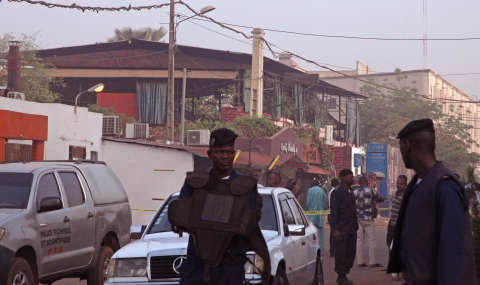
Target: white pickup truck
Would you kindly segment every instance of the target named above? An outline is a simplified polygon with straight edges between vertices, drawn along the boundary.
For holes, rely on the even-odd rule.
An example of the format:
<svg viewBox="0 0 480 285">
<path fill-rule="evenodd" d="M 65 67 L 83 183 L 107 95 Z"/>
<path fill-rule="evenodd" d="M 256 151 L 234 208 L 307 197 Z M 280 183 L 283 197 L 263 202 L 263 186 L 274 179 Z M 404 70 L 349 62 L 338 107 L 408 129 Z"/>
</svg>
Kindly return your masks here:
<svg viewBox="0 0 480 285">
<path fill-rule="evenodd" d="M 125 190 L 114 172 L 103 162 L 84 161 L 59 162 L 0 163 L 0 285 L 15 284 L 34 285 L 40 283 L 49 284 L 66 277 L 79 277 L 87 280 L 88 285 L 101 285 L 105 282 L 109 260 L 114 252 L 130 242 L 131 210 Z"/>
</svg>

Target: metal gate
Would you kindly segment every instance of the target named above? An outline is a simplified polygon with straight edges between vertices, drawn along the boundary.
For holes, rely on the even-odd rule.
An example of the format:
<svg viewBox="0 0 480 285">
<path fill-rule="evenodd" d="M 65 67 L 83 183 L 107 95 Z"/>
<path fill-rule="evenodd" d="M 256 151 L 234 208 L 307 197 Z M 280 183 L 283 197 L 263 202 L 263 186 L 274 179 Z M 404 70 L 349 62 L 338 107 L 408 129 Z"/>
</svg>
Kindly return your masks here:
<svg viewBox="0 0 480 285">
<path fill-rule="evenodd" d="M 33 156 L 32 147 L 32 141 L 30 140 L 18 140 L 8 139 L 5 145 L 5 160 L 28 162 L 32 161 Z"/>
</svg>

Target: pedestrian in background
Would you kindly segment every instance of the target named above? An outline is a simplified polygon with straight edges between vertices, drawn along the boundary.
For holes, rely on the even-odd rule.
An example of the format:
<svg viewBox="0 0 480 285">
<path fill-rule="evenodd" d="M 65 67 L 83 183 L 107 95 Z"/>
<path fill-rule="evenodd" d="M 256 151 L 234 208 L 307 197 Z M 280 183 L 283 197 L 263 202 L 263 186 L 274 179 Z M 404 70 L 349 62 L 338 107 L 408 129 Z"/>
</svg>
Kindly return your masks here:
<svg viewBox="0 0 480 285">
<path fill-rule="evenodd" d="M 268 187 L 281 187 L 282 176 L 278 173 L 276 172 L 272 172 L 269 177 L 268 183 Z"/>
<path fill-rule="evenodd" d="M 400 149 L 406 168 L 415 170 L 416 174 L 406 188 L 398 216 L 387 273 L 399 273 L 406 268 L 407 274 L 407 284 L 435 284 L 439 285 L 456 284 L 477 284 L 474 250 L 469 209 L 469 199 L 462 184 L 454 174 L 440 162 L 436 160 L 435 151 L 435 131 L 432 119 L 424 119 L 409 122 L 398 134 Z"/>
<path fill-rule="evenodd" d="M 290 190 L 301 206 L 305 211 L 306 208 L 306 198 L 301 189 L 297 183 L 294 179 L 290 179 L 287 181 L 287 185 L 286 188 Z"/>
<path fill-rule="evenodd" d="M 390 249 L 394 234 L 397 221 L 398 215 L 402 201 L 403 196 L 407 183 L 407 177 L 404 175 L 399 175 L 396 184 L 397 192 L 396 190 L 395 195 L 391 200 L 391 214 L 389 222 L 387 229 L 387 234 L 386 241 L 390 253 Z"/>
<path fill-rule="evenodd" d="M 310 184 L 311 188 L 310 187 L 307 193 L 307 197 L 306 210 L 309 211 L 321 211 L 325 210 L 326 200 L 326 194 L 324 190 L 320 186 L 320 181 L 316 179 L 313 179 Z M 310 220 L 317 228 L 320 241 L 321 251 L 324 252 L 324 221 L 323 214 L 319 215 L 315 214 L 316 215 L 307 215 Z"/>
<path fill-rule="evenodd" d="M 349 285 L 354 283 L 346 277 L 353 265 L 355 258 L 357 234 L 358 227 L 356 209 L 355 198 L 351 189 L 354 182 L 353 172 L 349 169 L 345 169 L 340 172 L 341 182 L 339 186 L 331 195 L 331 201 L 330 205 L 331 209 L 331 231 L 333 231 L 336 243 L 335 262 L 335 272 L 338 274 L 337 281 L 339 285 Z"/>
<path fill-rule="evenodd" d="M 372 212 L 374 204 L 378 202 L 382 202 L 385 200 L 376 191 L 368 186 L 367 178 L 364 176 L 359 177 L 359 186 L 354 191 L 356 206 L 358 225 L 357 240 L 356 251 L 358 266 L 363 267 L 367 266 L 364 259 L 363 252 L 363 247 L 366 236 L 369 244 L 369 267 L 382 267 L 384 266 L 377 262 L 376 255 L 375 223 L 373 217 L 373 212 Z"/>
<path fill-rule="evenodd" d="M 336 243 L 334 237 L 333 232 L 334 231 L 330 230 L 330 235 L 329 239 L 330 249 L 329 248 L 330 257 L 334 257 L 335 255 L 335 247 Z M 331 209 L 330 203 L 331 199 L 332 192 L 337 188 L 339 184 L 339 180 L 337 178 L 333 178 L 331 181 L 331 185 L 332 187 L 329 192 L 328 195 L 328 209 Z M 328 217 L 328 223 L 331 224 L 331 214 L 329 214 Z"/>
</svg>

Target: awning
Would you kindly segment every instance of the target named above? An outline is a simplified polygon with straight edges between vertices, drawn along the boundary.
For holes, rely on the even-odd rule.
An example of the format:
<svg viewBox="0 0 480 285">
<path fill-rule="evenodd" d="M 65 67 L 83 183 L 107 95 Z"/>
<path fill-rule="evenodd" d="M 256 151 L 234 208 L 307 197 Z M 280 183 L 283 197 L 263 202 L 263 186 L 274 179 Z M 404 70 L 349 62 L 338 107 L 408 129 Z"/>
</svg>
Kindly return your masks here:
<svg viewBox="0 0 480 285">
<path fill-rule="evenodd" d="M 59 68 L 55 69 L 50 69 L 49 71 L 51 75 L 56 77 L 77 78 L 157 78 L 168 78 L 168 70 L 130 70 L 122 69 L 80 69 Z M 221 71 L 213 70 L 209 71 L 203 70 L 189 70 L 187 74 L 189 79 L 234 79 L 238 76 L 238 71 Z M 175 78 L 183 78 L 183 70 L 175 70 L 174 75 Z"/>
<path fill-rule="evenodd" d="M 316 174 L 325 175 L 329 175 L 332 173 L 329 171 L 325 170 L 318 166 L 313 164 L 310 164 L 308 169 L 305 169 L 304 171 L 305 173 Z"/>
<path fill-rule="evenodd" d="M 307 169 L 308 167 L 303 161 L 301 158 L 296 155 L 295 155 L 283 163 L 282 162 L 281 166 L 285 166 L 290 167 Z"/>
</svg>

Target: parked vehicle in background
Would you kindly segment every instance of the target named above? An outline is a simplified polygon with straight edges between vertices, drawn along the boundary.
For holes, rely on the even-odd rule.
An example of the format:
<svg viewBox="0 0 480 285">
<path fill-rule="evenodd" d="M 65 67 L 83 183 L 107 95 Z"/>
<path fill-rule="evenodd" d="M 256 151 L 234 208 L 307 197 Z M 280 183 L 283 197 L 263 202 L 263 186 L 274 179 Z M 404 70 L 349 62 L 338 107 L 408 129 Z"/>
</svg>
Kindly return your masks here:
<svg viewBox="0 0 480 285">
<path fill-rule="evenodd" d="M 12 163 L 4 162 L 0 164 L 0 284 L 49 284 L 66 277 L 76 277 L 87 279 L 88 285 L 100 285 L 104 283 L 110 258 L 120 248 L 130 242 L 131 210 L 125 190 L 114 172 L 103 162 L 79 160 L 72 161 Z"/>
<path fill-rule="evenodd" d="M 284 284 L 317 284 L 323 284 L 323 276 L 322 257 L 316 228 L 307 218 L 303 212 L 301 207 L 289 190 L 282 188 L 259 187 L 259 192 L 263 199 L 262 217 L 259 224 L 268 246 L 271 259 L 272 274 L 284 277 Z M 148 226 L 132 226 L 132 239 L 139 239 L 116 252 L 110 261 L 107 284 L 111 285 L 116 284 L 133 285 L 178 284 L 181 265 L 186 258 L 186 252 L 188 241 L 188 233 L 180 237 L 171 231 L 171 225 L 168 220 L 168 207 L 170 202 L 178 198 L 179 193 L 174 193 L 161 205 Z M 253 251 L 246 254 L 251 261 L 245 264 L 246 280 L 251 284 L 261 284 L 261 278 L 256 267 L 263 268 L 263 262 Z"/>
</svg>

